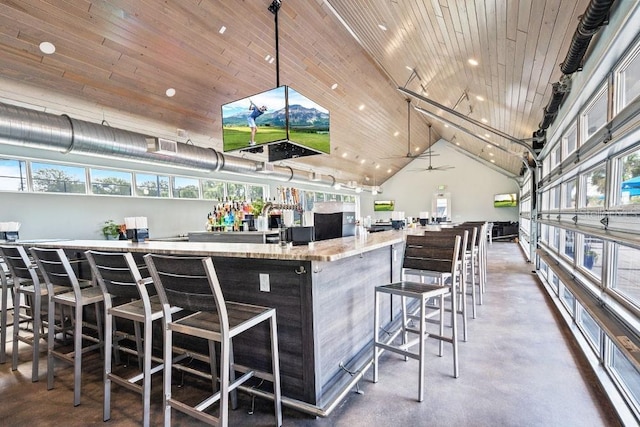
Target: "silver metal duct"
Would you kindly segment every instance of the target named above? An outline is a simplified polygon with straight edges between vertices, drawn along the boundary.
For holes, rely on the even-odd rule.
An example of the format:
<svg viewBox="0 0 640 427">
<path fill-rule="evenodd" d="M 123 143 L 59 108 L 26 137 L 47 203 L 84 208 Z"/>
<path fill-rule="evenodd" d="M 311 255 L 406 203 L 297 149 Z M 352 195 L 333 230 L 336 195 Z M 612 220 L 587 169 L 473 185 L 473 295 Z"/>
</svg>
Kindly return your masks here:
<svg viewBox="0 0 640 427">
<path fill-rule="evenodd" d="M 148 151 L 147 144 L 148 136 L 124 130 L 71 118 L 65 115 L 59 116 L 6 104 L 0 103 L 0 143 L 29 147 L 67 153 L 98 155 L 144 161 L 169 166 L 178 166 L 213 172 L 218 171 L 265 177 L 280 181 L 304 183 L 322 186 L 333 186 L 336 182 L 334 177 L 326 176 L 319 180 L 311 180 L 307 172 L 295 170 L 287 166 L 274 166 L 273 171 L 266 172 L 258 172 L 261 162 L 225 155 L 215 150 L 178 142 L 176 154 L 164 154 Z"/>
</svg>

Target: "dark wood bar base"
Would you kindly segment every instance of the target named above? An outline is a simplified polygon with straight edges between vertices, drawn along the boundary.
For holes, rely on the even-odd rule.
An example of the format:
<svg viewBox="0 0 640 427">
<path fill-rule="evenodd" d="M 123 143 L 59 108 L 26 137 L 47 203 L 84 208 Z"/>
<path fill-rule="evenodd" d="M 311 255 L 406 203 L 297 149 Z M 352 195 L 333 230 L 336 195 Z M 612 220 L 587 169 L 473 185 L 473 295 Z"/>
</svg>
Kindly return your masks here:
<svg viewBox="0 0 640 427">
<path fill-rule="evenodd" d="M 314 243 L 310 248 L 283 249 L 270 255 L 258 253 L 268 245 L 174 242 L 149 242 L 141 246 L 129 242 L 83 241 L 39 242 L 37 246 L 62 248 L 80 253 L 87 249 L 126 251 L 137 253 L 171 253 L 187 255 L 211 256 L 226 300 L 275 307 L 277 317 L 283 404 L 314 415 L 326 416 L 352 384 L 354 372 L 361 374 L 370 366 L 372 358 L 374 287 L 400 278 L 404 234 L 400 232 L 387 232 L 365 239 L 350 237 Z M 271 362 L 267 327 L 246 332 L 245 338 L 234 341 L 234 353 L 237 363 L 269 369 Z M 383 325 L 392 321 L 392 307 L 389 301 L 382 306 Z M 244 257 L 238 257 L 241 247 L 245 248 Z M 197 348 L 202 344 L 193 342 Z"/>
</svg>

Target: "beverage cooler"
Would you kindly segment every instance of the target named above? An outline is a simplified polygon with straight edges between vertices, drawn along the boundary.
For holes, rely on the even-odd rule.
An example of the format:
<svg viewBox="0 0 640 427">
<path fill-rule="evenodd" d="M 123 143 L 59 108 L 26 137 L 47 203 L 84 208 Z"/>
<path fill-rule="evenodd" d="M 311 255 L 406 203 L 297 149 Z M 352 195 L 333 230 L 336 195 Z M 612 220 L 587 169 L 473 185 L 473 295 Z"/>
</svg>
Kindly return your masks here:
<svg viewBox="0 0 640 427">
<path fill-rule="evenodd" d="M 313 209 L 314 217 L 315 241 L 351 236 L 355 236 L 356 223 L 355 204 L 343 202 L 316 202 Z"/>
</svg>

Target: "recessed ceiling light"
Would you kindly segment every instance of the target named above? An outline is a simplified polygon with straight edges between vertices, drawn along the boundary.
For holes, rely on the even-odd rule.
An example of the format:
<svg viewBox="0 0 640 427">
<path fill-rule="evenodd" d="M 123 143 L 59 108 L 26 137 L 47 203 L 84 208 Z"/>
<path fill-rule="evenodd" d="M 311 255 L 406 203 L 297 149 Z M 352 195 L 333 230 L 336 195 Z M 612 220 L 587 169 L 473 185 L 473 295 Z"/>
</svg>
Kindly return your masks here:
<svg viewBox="0 0 640 427">
<path fill-rule="evenodd" d="M 421 147 L 416 147 L 415 150 L 417 152 L 419 152 L 420 148 Z"/>
<path fill-rule="evenodd" d="M 366 105 L 362 104 L 357 108 L 361 111 L 364 110 L 365 106 Z"/>
<path fill-rule="evenodd" d="M 50 42 L 40 42 L 39 48 L 43 54 L 52 54 L 54 53 L 56 49 L 55 45 Z"/>
<path fill-rule="evenodd" d="M 495 163 L 495 160 L 493 159 L 489 160 L 493 163 Z"/>
<path fill-rule="evenodd" d="M 347 152 L 344 152 L 342 155 L 343 158 L 347 157 L 348 153 L 347 155 Z"/>
<path fill-rule="evenodd" d="M 364 164 L 366 160 L 365 159 L 361 159 L 360 162 L 360 164 Z"/>
<path fill-rule="evenodd" d="M 392 169 L 388 169 L 387 172 L 387 173 L 391 173 L 392 171 Z"/>
<path fill-rule="evenodd" d="M 269 61 L 270 65 L 271 64 L 274 62 L 275 58 L 273 56 Z"/>
<path fill-rule="evenodd" d="M 488 123 L 488 120 L 486 118 L 482 118 L 481 121 L 484 123 Z"/>
<path fill-rule="evenodd" d="M 399 131 L 395 131 L 393 135 L 395 136 L 393 137 L 397 137 L 399 135 Z"/>
<path fill-rule="evenodd" d="M 494 153 L 489 153 L 490 156 L 494 156 Z"/>
<path fill-rule="evenodd" d="M 491 135 L 487 133 L 484 134 L 485 138 L 490 138 Z"/>
<path fill-rule="evenodd" d="M 378 24 L 378 27 L 383 31 L 387 31 L 387 27 L 384 24 L 380 23 L 382 24 Z"/>
<path fill-rule="evenodd" d="M 473 66 L 475 66 L 479 65 L 479 62 L 476 60 L 472 58 L 471 57 L 468 61 L 469 64 Z"/>
<path fill-rule="evenodd" d="M 479 101 L 483 101 L 485 100 L 482 96 L 478 95 L 477 94 L 476 99 Z"/>
<path fill-rule="evenodd" d="M 460 143 L 458 142 L 455 143 L 457 144 L 455 145 L 460 146 Z"/>
<path fill-rule="evenodd" d="M 338 86 L 337 82 L 336 84 L 335 82 L 331 87 L 332 90 L 335 90 Z"/>
<path fill-rule="evenodd" d="M 410 71 L 414 71 L 413 67 L 407 65 L 405 68 Z"/>
<path fill-rule="evenodd" d="M 487 144 L 486 147 L 487 149 L 491 149 L 493 147 L 489 144 Z"/>
<path fill-rule="evenodd" d="M 165 93 L 167 97 L 172 97 L 176 94 L 176 90 L 173 88 L 168 88 Z"/>
<path fill-rule="evenodd" d="M 379 169 L 380 167 L 379 163 L 378 165 L 375 166 L 376 169 Z"/>
<path fill-rule="evenodd" d="M 444 125 L 445 128 L 449 128 L 449 125 L 447 124 Z"/>
<path fill-rule="evenodd" d="M 224 33 L 226 30 L 226 26 L 223 25 L 219 30 L 219 34 L 224 34 Z"/>
<path fill-rule="evenodd" d="M 269 54 L 267 54 L 264 59 L 266 60 L 264 61 L 269 61 L 271 59 L 271 55 Z"/>
</svg>

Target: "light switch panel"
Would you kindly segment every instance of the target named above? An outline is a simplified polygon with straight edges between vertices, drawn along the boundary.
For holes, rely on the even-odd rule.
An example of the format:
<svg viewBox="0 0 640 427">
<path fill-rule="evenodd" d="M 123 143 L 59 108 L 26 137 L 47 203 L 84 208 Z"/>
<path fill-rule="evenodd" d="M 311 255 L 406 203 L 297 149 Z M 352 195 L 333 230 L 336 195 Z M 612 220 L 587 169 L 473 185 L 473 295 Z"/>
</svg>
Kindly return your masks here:
<svg viewBox="0 0 640 427">
<path fill-rule="evenodd" d="M 260 276 L 260 291 L 265 292 L 270 292 L 270 287 L 269 274 L 264 273 L 260 273 L 259 278 Z"/>
</svg>

